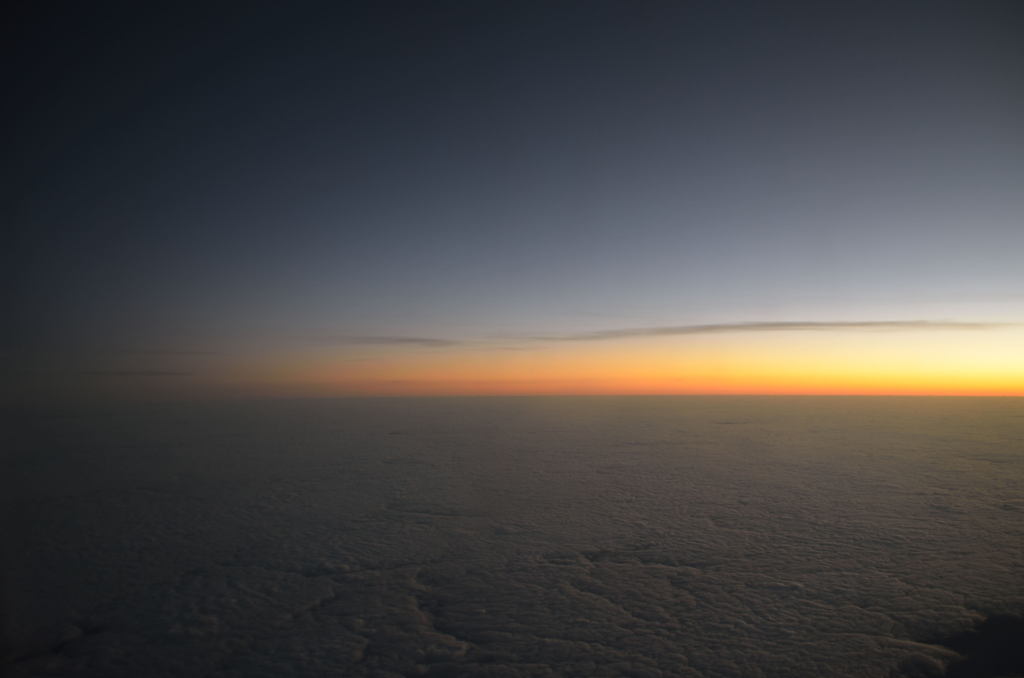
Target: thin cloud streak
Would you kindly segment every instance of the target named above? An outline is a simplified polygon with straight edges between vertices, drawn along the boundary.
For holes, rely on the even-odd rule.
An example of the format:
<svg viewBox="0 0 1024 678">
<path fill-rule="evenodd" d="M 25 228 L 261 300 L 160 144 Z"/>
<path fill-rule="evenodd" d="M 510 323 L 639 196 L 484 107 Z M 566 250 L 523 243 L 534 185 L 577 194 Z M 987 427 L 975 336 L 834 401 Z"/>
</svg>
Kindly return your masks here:
<svg viewBox="0 0 1024 678">
<path fill-rule="evenodd" d="M 625 338 L 649 337 L 723 333 L 788 331 L 827 331 L 842 330 L 865 331 L 928 330 L 983 330 L 1009 326 L 1004 323 L 994 323 L 914 320 L 910 321 L 839 321 L 833 322 L 811 321 L 784 321 L 750 322 L 647 327 L 614 329 L 572 334 L 529 337 L 533 341 L 555 341 L 562 342 L 611 340 Z"/>
<path fill-rule="evenodd" d="M 85 370 L 80 373 L 91 376 L 114 377 L 179 377 L 192 376 L 194 373 L 190 371 L 165 370 L 149 369 L 124 369 L 122 370 L 115 369 L 111 370 Z"/>
<path fill-rule="evenodd" d="M 428 337 L 391 335 L 373 336 L 333 336 L 322 337 L 316 340 L 324 343 L 347 345 L 369 345 L 404 346 L 443 347 L 461 345 L 466 342 L 456 340 Z"/>
<path fill-rule="evenodd" d="M 484 340 L 458 339 L 396 335 L 330 335 L 316 338 L 316 341 L 336 345 L 367 346 L 415 346 L 433 348 L 464 346 L 478 346 L 504 350 L 527 350 L 529 346 L 544 342 L 567 342 L 598 341 L 630 338 L 723 333 L 787 331 L 832 331 L 967 330 L 984 330 L 1012 326 L 1006 323 L 913 320 L 909 321 L 766 321 L 625 328 L 556 335 L 536 335 L 524 337 L 493 337 Z M 497 346 L 491 342 L 501 342 Z"/>
<path fill-rule="evenodd" d="M 178 356 L 186 357 L 197 356 L 208 356 L 219 355 L 220 351 L 204 350 L 178 349 L 120 349 L 112 352 L 119 355 L 130 356 L 167 356 L 171 357 Z"/>
</svg>

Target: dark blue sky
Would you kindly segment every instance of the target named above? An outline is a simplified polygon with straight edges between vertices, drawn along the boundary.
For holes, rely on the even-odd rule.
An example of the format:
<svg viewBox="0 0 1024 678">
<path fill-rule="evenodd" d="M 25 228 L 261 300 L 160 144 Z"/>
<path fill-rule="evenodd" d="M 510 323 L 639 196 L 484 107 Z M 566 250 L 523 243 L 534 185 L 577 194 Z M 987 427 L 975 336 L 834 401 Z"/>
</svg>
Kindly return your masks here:
<svg viewBox="0 0 1024 678">
<path fill-rule="evenodd" d="M 11 361 L 65 362 L 83 370 L 109 369 L 117 352 L 150 355 L 153 371 L 163 366 L 157 352 L 287 353 L 318 337 L 371 336 L 466 339 L 695 323 L 940 319 L 1010 322 L 1024 307 L 1024 22 L 1016 2 L 727 3 L 709 2 L 214 3 L 158 10 L 144 2 L 30 5 L 16 21 L 13 150 L 9 180 L 16 321 L 9 337 Z"/>
</svg>

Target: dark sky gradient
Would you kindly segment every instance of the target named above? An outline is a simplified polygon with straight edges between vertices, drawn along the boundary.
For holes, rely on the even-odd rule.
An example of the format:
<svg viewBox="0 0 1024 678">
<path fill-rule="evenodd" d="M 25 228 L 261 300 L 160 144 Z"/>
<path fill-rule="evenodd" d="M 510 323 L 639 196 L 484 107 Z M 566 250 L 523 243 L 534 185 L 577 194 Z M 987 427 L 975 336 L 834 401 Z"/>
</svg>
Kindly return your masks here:
<svg viewBox="0 0 1024 678">
<path fill-rule="evenodd" d="M 694 3 L 608 2 L 215 3 L 157 10 L 149 3 L 32 4 L 15 18 L 11 196 L 15 316 L 8 354 L 16 364 L 66 362 L 81 371 L 126 369 L 100 353 L 176 352 L 173 366 L 153 353 L 141 370 L 178 371 L 184 352 L 207 356 L 296 350 L 317 335 L 420 337 L 445 341 L 509 335 L 569 335 L 628 327 L 755 322 L 919 321 L 1012 322 L 1024 306 L 1024 13 L 1015 2 Z"/>
</svg>

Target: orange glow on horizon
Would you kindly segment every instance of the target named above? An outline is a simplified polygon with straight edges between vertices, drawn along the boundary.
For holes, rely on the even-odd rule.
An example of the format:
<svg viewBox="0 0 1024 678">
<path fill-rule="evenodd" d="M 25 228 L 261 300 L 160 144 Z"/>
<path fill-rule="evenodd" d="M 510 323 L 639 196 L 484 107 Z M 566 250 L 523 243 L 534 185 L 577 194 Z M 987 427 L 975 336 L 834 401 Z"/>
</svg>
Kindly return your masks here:
<svg viewBox="0 0 1024 678">
<path fill-rule="evenodd" d="M 452 349 L 380 350 L 356 359 L 325 355 L 298 355 L 272 369 L 257 368 L 235 375 L 248 391 L 297 395 L 380 396 L 425 395 L 627 395 L 631 394 L 874 395 L 1024 396 L 1024 358 L 1011 341 L 982 334 L 931 333 L 925 337 L 911 333 L 845 334 L 777 334 L 769 336 L 737 336 L 566 344 L 519 351 L 457 348 Z"/>
</svg>

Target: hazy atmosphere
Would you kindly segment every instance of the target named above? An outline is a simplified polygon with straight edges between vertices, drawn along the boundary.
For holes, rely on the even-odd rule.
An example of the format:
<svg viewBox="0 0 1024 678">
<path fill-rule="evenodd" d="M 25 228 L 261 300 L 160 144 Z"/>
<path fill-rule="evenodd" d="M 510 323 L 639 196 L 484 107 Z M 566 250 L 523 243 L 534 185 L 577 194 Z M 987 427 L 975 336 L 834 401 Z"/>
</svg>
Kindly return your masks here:
<svg viewBox="0 0 1024 678">
<path fill-rule="evenodd" d="M 1008 678 L 1024 674 L 1024 4 L 1011 0 L 819 2 L 675 1 L 97 2 L 18 3 L 7 15 L 10 131 L 4 160 L 6 329 L 0 337 L 4 422 L 0 472 L 0 674 L 25 677 L 425 676 L 703 678 Z"/>
</svg>

